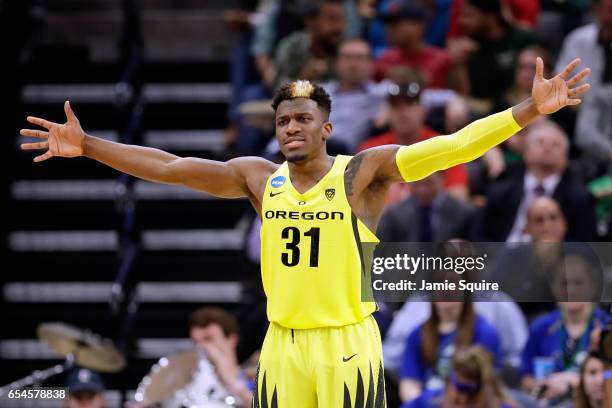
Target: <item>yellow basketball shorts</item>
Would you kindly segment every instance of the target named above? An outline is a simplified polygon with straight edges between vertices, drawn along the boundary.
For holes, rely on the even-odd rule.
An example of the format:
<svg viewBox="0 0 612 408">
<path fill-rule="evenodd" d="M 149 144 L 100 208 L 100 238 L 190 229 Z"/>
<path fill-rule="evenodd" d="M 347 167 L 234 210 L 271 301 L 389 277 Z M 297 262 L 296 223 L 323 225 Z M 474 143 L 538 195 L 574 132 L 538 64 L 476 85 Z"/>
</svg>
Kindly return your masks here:
<svg viewBox="0 0 612 408">
<path fill-rule="evenodd" d="M 274 323 L 270 324 L 262 348 L 259 363 L 252 408 L 366 408 L 385 408 L 386 404 L 381 339 L 377 324 L 371 315 L 361 322 L 344 326 L 300 330 L 288 329 Z"/>
</svg>

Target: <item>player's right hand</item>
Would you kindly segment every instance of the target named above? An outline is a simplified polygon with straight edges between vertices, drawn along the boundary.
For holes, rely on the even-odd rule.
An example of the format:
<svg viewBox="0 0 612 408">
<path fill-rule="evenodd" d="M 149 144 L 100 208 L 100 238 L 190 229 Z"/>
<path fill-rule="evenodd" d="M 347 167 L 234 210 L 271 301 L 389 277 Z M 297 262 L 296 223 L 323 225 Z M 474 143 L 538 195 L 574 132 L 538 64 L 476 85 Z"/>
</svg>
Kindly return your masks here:
<svg viewBox="0 0 612 408">
<path fill-rule="evenodd" d="M 65 113 L 67 117 L 67 122 L 63 124 L 58 124 L 36 117 L 28 116 L 27 121 L 46 129 L 46 131 L 31 129 L 22 129 L 19 133 L 23 136 L 34 137 L 46 140 L 45 141 L 33 143 L 24 143 L 20 145 L 23 150 L 35 150 L 46 149 L 47 151 L 33 159 L 34 162 L 40 162 L 55 156 L 60 157 L 76 157 L 84 154 L 85 133 L 82 128 L 68 101 L 64 104 Z"/>
</svg>

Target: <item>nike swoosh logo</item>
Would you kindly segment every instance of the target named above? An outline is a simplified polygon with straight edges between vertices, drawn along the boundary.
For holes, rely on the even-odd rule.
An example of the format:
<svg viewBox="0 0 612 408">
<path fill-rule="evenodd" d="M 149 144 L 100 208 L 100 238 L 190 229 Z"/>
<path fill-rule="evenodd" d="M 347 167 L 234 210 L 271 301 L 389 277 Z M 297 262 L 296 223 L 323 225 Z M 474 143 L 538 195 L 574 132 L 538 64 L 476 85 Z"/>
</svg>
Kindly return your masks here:
<svg viewBox="0 0 612 408">
<path fill-rule="evenodd" d="M 357 355 L 359 353 L 356 353 L 351 356 L 347 358 L 348 357 L 343 357 L 343 362 L 347 362 Z"/>
<path fill-rule="evenodd" d="M 276 193 L 270 192 L 270 197 L 273 197 L 283 193 L 285 191 L 280 191 L 282 192 L 278 192 Z"/>
</svg>

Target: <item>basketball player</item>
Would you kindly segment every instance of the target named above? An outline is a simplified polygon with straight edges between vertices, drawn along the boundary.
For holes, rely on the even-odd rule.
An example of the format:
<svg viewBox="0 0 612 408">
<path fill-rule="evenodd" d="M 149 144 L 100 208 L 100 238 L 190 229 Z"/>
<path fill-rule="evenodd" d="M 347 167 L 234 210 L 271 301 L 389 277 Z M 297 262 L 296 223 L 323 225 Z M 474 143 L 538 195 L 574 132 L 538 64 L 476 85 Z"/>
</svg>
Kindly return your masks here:
<svg viewBox="0 0 612 408">
<path fill-rule="evenodd" d="M 327 156 L 326 141 L 332 134 L 332 125 L 328 120 L 331 108 L 330 98 L 323 89 L 306 81 L 297 81 L 284 85 L 274 97 L 273 106 L 276 112 L 276 138 L 287 161 L 279 166 L 260 157 L 241 157 L 225 162 L 179 157 L 156 149 L 110 142 L 86 134 L 67 101 L 64 107 L 68 122 L 60 124 L 29 116 L 28 121 L 47 130 L 22 129 L 21 135 L 46 139 L 42 142 L 22 144 L 23 150 L 44 149 L 44 153 L 34 158 L 37 163 L 53 157 L 87 157 L 139 178 L 160 183 L 179 184 L 223 198 L 248 198 L 262 220 L 262 277 L 267 298 L 267 313 L 271 323 L 262 348 L 253 407 L 385 407 L 385 399 L 380 335 L 372 314 L 376 309 L 376 303 L 361 301 L 361 277 L 365 272 L 361 242 L 379 242 L 374 233 L 381 214 L 387 190 L 392 183 L 418 180 L 436 171 L 475 159 L 492 147 L 502 142 L 539 115 L 552 113 L 566 106 L 580 104 L 579 96 L 590 86 L 577 84 L 591 72 L 587 69 L 568 79 L 581 60 L 575 59 L 557 76 L 549 80 L 543 78 L 543 62 L 539 57 L 531 97 L 510 109 L 475 122 L 452 135 L 437 137 L 410 146 L 388 145 L 363 151 L 354 156 Z M 415 89 L 399 87 L 399 92 L 411 93 Z"/>
</svg>

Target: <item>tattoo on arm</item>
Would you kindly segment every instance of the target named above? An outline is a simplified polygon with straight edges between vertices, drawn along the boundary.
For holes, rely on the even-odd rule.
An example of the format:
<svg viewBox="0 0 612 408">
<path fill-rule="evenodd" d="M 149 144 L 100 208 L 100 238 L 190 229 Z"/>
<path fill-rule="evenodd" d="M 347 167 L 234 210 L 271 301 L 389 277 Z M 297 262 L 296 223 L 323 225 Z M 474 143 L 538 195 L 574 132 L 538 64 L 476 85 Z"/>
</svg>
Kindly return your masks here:
<svg viewBox="0 0 612 408">
<path fill-rule="evenodd" d="M 346 168 L 344 178 L 345 190 L 347 197 L 352 196 L 353 192 L 353 182 L 360 168 L 366 153 L 362 152 L 356 155 L 351 159 Z"/>
</svg>

